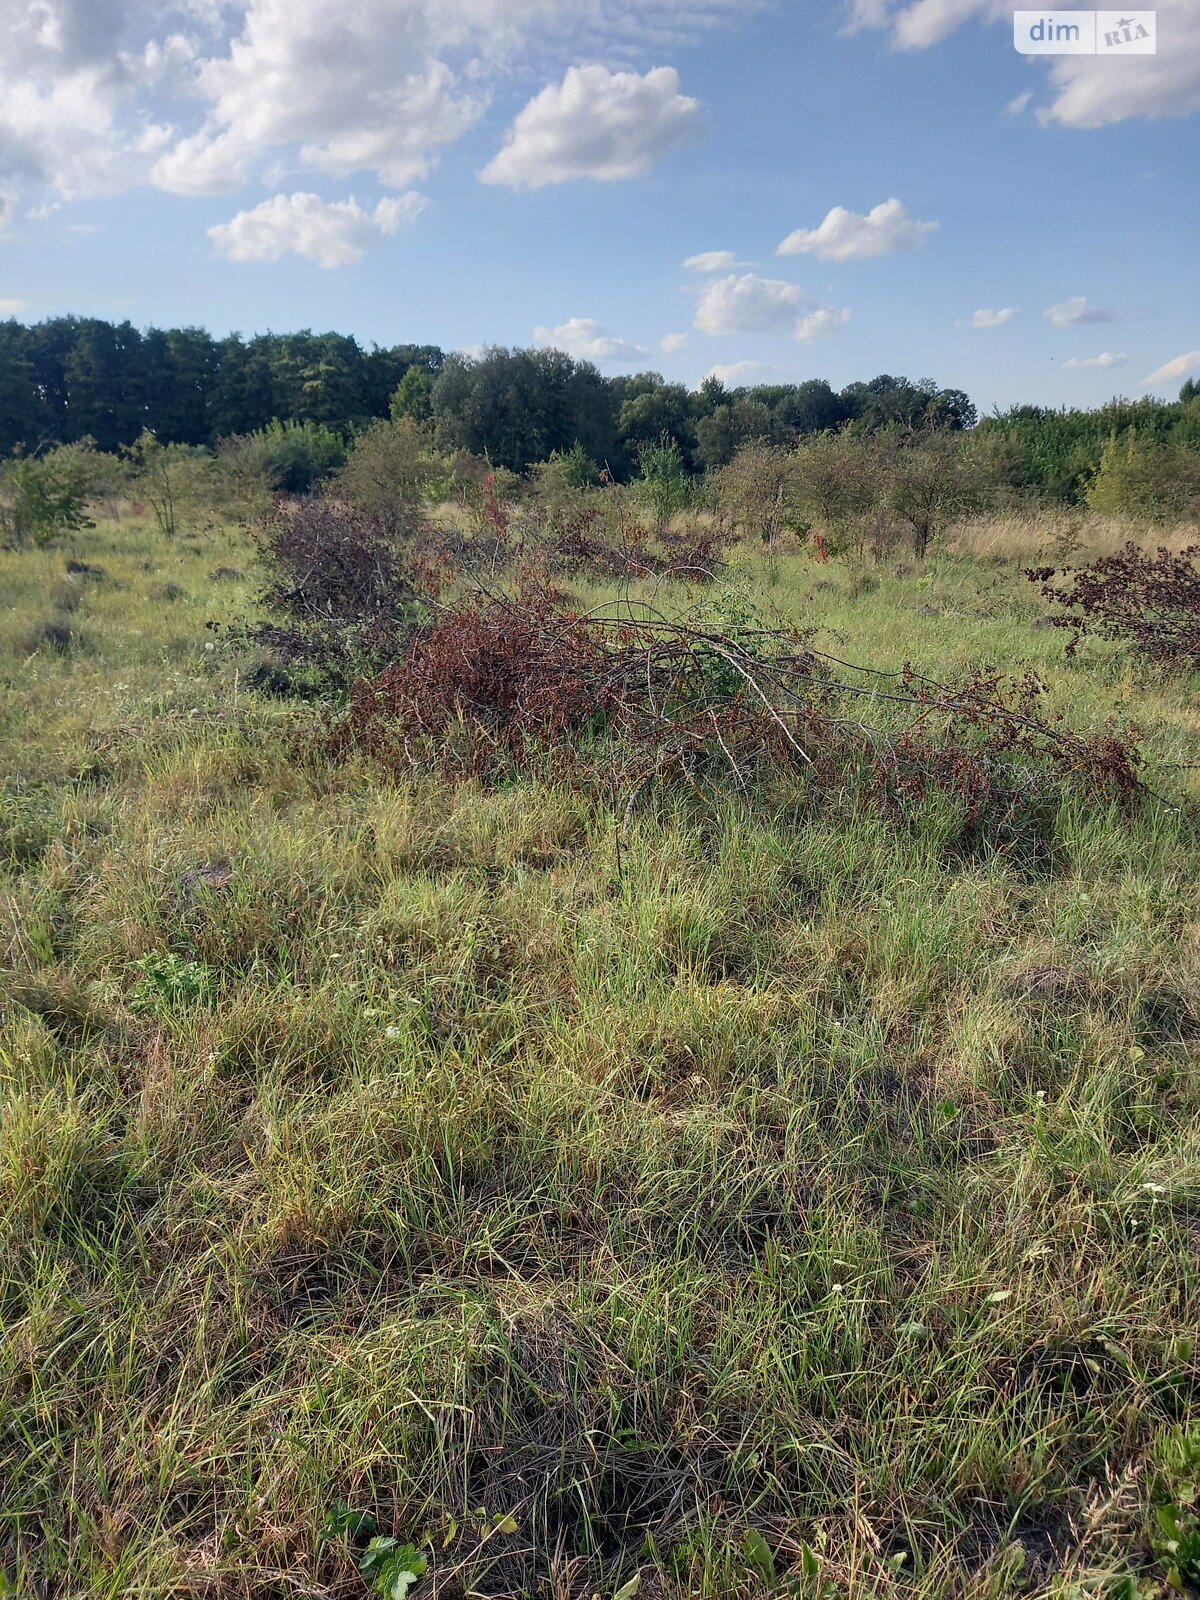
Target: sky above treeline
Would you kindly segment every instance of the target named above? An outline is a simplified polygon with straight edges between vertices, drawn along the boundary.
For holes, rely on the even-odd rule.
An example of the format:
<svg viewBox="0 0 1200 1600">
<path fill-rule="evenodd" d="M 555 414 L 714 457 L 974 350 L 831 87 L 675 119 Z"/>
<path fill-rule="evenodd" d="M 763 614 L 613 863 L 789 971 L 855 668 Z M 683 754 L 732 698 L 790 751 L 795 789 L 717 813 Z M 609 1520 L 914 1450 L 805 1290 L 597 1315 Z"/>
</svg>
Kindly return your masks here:
<svg viewBox="0 0 1200 1600">
<path fill-rule="evenodd" d="M 1159 0 L 1156 55 L 1027 57 L 1014 50 L 1012 8 L 984 0 L 181 0 L 0 0 L 0 315 L 32 321 L 68 312 L 163 326 L 203 324 L 216 333 L 334 329 L 369 343 L 554 345 L 612 372 L 652 369 L 693 385 L 715 370 L 730 384 L 827 378 L 836 386 L 885 370 L 966 389 L 983 409 L 1018 402 L 1095 405 L 1115 394 L 1173 396 L 1200 364 L 1200 0 Z"/>
</svg>

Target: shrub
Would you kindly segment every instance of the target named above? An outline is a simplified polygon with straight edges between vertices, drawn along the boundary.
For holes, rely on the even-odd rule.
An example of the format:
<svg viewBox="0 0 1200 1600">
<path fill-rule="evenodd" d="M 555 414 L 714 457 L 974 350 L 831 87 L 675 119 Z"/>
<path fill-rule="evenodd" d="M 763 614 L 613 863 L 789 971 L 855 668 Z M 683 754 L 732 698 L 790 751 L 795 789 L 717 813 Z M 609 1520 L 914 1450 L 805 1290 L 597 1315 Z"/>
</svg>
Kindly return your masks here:
<svg viewBox="0 0 1200 1600">
<path fill-rule="evenodd" d="M 65 453 L 54 452 L 43 458 L 18 458 L 7 463 L 0 477 L 0 523 L 15 544 L 43 545 L 56 536 L 92 526 L 86 511 L 87 483 L 79 462 Z"/>
<path fill-rule="evenodd" d="M 175 444 L 162 444 L 151 431 L 145 430 L 129 451 L 138 492 L 150 506 L 155 522 L 165 537 L 175 537 L 182 518 L 211 509 L 215 479 L 213 458 L 204 448 Z"/>
<path fill-rule="evenodd" d="M 844 433 L 825 433 L 803 442 L 793 453 L 790 494 L 799 526 L 818 530 L 824 543 L 836 554 L 850 547 L 862 548 L 877 513 L 881 491 L 878 457 L 867 441 Z"/>
<path fill-rule="evenodd" d="M 784 532 L 807 533 L 810 525 L 802 511 L 798 489 L 799 455 L 759 441 L 743 446 L 729 463 L 710 476 L 710 488 L 717 510 L 734 529 L 751 536 L 759 535 L 765 543 L 773 543 Z"/>
<path fill-rule="evenodd" d="M 346 446 L 341 434 L 318 423 L 274 420 L 261 431 L 225 439 L 218 446 L 219 453 L 229 457 L 236 453 L 239 469 L 244 473 L 257 471 L 273 491 L 295 494 L 305 493 L 336 470 L 346 460 Z"/>
<path fill-rule="evenodd" d="M 1087 634 L 1125 642 L 1160 669 L 1200 670 L 1200 571 L 1197 567 L 1200 545 L 1175 554 L 1161 547 L 1152 555 L 1131 541 L 1120 552 L 1078 569 L 1029 568 L 1027 576 L 1040 585 L 1044 597 L 1065 609 L 1050 619 L 1054 626 L 1073 631 L 1067 650 L 1073 655 Z"/>
<path fill-rule="evenodd" d="M 417 595 L 406 564 L 413 541 L 426 526 L 418 508 L 410 507 L 403 518 L 379 519 L 329 498 L 311 496 L 279 506 L 258 532 L 258 547 L 269 578 L 260 599 L 270 619 L 249 629 L 249 636 L 278 660 L 316 674 L 318 685 L 336 690 L 395 659 L 417 615 Z"/>
<path fill-rule="evenodd" d="M 639 468 L 635 486 L 637 493 L 647 506 L 660 528 L 690 503 L 691 487 L 680 446 L 676 439 L 665 432 L 657 442 L 640 444 L 637 451 Z"/>
<path fill-rule="evenodd" d="M 1156 522 L 1200 517 L 1200 450 L 1182 440 L 1159 440 L 1130 429 L 1122 436 L 1113 433 L 1103 445 L 1099 465 L 1085 495 L 1088 508 L 1107 515 L 1136 515 Z"/>
<path fill-rule="evenodd" d="M 327 491 L 341 500 L 356 513 L 396 532 L 411 518 L 413 510 L 426 496 L 441 467 L 433 453 L 431 436 L 426 429 L 407 418 L 374 423 L 358 436 L 344 464 L 335 471 Z"/>
<path fill-rule="evenodd" d="M 844 795 L 848 784 L 889 812 L 936 797 L 954 804 L 967 832 L 989 824 L 1012 828 L 1028 824 L 1035 800 L 1068 785 L 1102 800 L 1120 799 L 1139 790 L 1137 747 L 1113 731 L 1082 737 L 1040 710 L 1041 683 L 980 672 L 956 683 L 938 683 L 906 670 L 898 680 L 824 657 L 794 633 L 764 629 L 751 617 L 725 631 L 712 625 L 712 606 L 677 624 L 629 607 L 584 616 L 561 608 L 544 588 L 527 587 L 514 599 L 481 596 L 444 611 L 414 639 L 409 654 L 354 690 L 343 740 L 395 766 L 439 765 L 455 773 L 496 778 L 530 767 L 608 792 L 625 788 L 630 807 L 647 786 L 679 777 L 692 787 L 707 774 L 724 773 L 742 787 L 785 766 L 802 771 L 821 794 Z"/>
</svg>

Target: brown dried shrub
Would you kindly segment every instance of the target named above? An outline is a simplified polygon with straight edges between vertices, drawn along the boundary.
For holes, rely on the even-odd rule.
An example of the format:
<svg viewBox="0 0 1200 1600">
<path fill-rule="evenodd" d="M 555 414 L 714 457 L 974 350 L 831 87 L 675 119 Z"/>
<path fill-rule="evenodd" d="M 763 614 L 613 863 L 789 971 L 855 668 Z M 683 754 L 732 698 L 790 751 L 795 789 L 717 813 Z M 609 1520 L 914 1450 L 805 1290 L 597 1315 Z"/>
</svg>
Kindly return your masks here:
<svg viewBox="0 0 1200 1600">
<path fill-rule="evenodd" d="M 1079 569 L 1029 568 L 1026 577 L 1039 584 L 1044 598 L 1065 609 L 1049 619 L 1055 627 L 1072 630 L 1067 653 L 1074 654 L 1087 634 L 1127 642 L 1140 656 L 1161 669 L 1189 671 L 1200 670 L 1200 546 L 1191 546 L 1176 554 L 1161 546 L 1153 555 L 1129 540 L 1121 551 Z"/>
<path fill-rule="evenodd" d="M 1050 798 L 1069 788 L 1103 802 L 1128 799 L 1141 789 L 1135 736 L 1108 729 L 1096 735 L 1079 735 L 1042 709 L 1043 687 L 1033 676 L 1014 681 L 983 671 L 957 683 L 937 683 L 910 670 L 889 676 L 837 662 L 791 631 L 751 628 L 727 632 L 620 607 L 615 613 L 582 615 L 563 609 L 545 589 L 530 586 L 513 598 L 485 594 L 440 611 L 404 657 L 354 690 L 342 740 L 396 767 L 434 765 L 456 774 L 495 779 L 525 769 L 627 795 L 629 806 L 650 784 L 682 779 L 693 785 L 724 774 L 744 788 L 789 766 L 806 774 L 821 794 L 845 794 L 848 786 L 891 813 L 938 796 L 956 805 L 963 829 L 1016 824 L 1035 796 Z"/>
</svg>

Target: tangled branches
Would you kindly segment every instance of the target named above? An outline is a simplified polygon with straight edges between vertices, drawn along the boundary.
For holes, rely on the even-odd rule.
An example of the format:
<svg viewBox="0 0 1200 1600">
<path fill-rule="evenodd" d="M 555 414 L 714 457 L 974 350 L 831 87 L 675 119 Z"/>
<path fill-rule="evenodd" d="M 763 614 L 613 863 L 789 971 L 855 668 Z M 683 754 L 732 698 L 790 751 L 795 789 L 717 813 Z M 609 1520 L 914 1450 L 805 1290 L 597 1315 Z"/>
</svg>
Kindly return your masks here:
<svg viewBox="0 0 1200 1600">
<path fill-rule="evenodd" d="M 1062 571 L 1048 567 L 1027 570 L 1027 577 L 1040 585 L 1044 597 L 1066 609 L 1050 618 L 1054 626 L 1073 630 L 1067 653 L 1074 654 L 1086 634 L 1126 641 L 1155 666 L 1170 670 L 1195 670 L 1200 667 L 1200 571 L 1196 564 L 1200 546 L 1192 546 L 1176 555 L 1161 546 L 1153 556 L 1130 540 L 1119 553 L 1099 559 L 1090 566 Z"/>
<path fill-rule="evenodd" d="M 788 630 L 751 627 L 728 631 L 627 606 L 584 614 L 561 609 L 544 590 L 525 590 L 514 598 L 485 593 L 460 606 L 440 610 L 403 659 L 355 689 L 343 739 L 394 766 L 437 765 L 459 774 L 491 778 L 526 769 L 636 798 L 651 784 L 682 779 L 693 785 L 723 774 L 744 788 L 787 767 L 803 772 L 824 793 L 843 793 L 852 781 L 890 811 L 937 793 L 956 803 L 967 828 L 1014 816 L 1032 797 L 1068 783 L 1099 799 L 1126 799 L 1141 787 L 1133 740 L 1110 730 L 1096 737 L 1076 734 L 1041 708 L 1043 688 L 1032 676 L 1015 682 L 981 671 L 956 684 L 933 682 L 910 670 L 887 675 L 838 661 Z"/>
</svg>

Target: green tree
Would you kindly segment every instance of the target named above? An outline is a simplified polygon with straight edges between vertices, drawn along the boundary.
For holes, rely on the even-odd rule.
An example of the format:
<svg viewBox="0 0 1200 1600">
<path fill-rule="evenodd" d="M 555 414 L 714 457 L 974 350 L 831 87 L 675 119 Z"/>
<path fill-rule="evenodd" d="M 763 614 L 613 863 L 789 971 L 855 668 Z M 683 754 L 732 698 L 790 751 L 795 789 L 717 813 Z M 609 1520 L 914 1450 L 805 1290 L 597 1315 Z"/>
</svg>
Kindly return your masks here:
<svg viewBox="0 0 1200 1600">
<path fill-rule="evenodd" d="M 398 420 L 373 422 L 356 440 L 344 464 L 333 474 L 331 493 L 356 513 L 374 521 L 389 534 L 413 525 L 412 510 L 420 503 L 442 467 L 433 453 L 431 431 L 404 416 Z"/>
<path fill-rule="evenodd" d="M 92 526 L 86 510 L 87 494 L 86 484 L 79 464 L 59 452 L 58 459 L 19 457 L 5 464 L 0 480 L 0 518 L 11 541 L 17 544 L 43 545 L 56 536 Z"/>
<path fill-rule="evenodd" d="M 434 376 L 425 366 L 413 365 L 407 371 L 391 397 L 390 414 L 393 422 L 405 418 L 420 423 L 428 422 L 433 415 L 432 400 Z"/>
<path fill-rule="evenodd" d="M 638 494 L 648 507 L 660 529 L 689 504 L 691 491 L 681 449 L 676 439 L 665 432 L 657 442 L 640 444 L 638 455 L 638 474 L 635 484 Z"/>
</svg>

